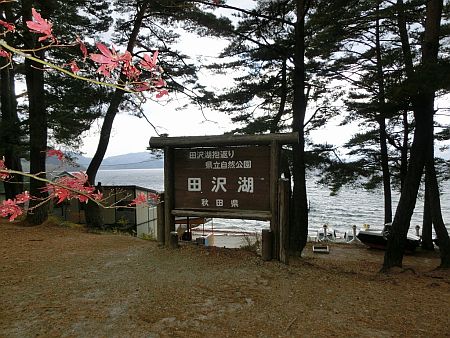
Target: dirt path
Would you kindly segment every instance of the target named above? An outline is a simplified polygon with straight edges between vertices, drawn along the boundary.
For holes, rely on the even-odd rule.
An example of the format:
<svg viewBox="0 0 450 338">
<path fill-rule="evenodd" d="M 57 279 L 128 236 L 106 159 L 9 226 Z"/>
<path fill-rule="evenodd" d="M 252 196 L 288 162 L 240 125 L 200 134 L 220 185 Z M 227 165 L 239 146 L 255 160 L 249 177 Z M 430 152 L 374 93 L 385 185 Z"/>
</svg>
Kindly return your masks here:
<svg viewBox="0 0 450 338">
<path fill-rule="evenodd" d="M 121 235 L 88 233 L 84 230 L 50 225 L 28 228 L 0 222 L 0 337 L 304 337 L 354 336 L 365 337 L 450 337 L 450 274 L 446 272 L 428 272 L 439 264 L 436 254 L 421 254 L 406 257 L 405 265 L 415 269 L 386 276 L 377 273 L 382 261 L 382 252 L 371 251 L 361 247 L 336 245 L 332 247 L 330 255 L 313 255 L 309 247 L 303 259 L 293 259 L 289 266 L 273 262 L 264 262 L 254 254 L 240 250 L 186 246 L 174 251 L 158 247 L 156 243 Z"/>
</svg>

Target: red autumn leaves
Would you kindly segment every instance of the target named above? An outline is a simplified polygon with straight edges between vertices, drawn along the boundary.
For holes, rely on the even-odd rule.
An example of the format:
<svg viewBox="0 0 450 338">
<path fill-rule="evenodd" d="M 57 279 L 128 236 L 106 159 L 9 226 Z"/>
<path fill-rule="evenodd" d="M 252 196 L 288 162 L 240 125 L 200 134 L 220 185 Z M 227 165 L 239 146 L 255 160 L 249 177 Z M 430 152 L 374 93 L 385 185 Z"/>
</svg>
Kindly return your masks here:
<svg viewBox="0 0 450 338">
<path fill-rule="evenodd" d="M 109 48 L 101 43 L 95 44 L 100 53 L 89 53 L 83 41 L 77 36 L 76 42 L 82 53 L 84 62 L 88 58 L 99 65 L 97 72 L 109 79 L 115 71 L 121 72 L 127 79 L 126 84 L 118 84 L 119 88 L 130 91 L 157 91 L 156 98 L 169 94 L 165 88 L 166 82 L 160 77 L 163 71 L 161 67 L 157 66 L 158 50 L 151 55 L 144 54 L 140 62 L 134 63 L 132 55 L 127 51 L 123 53 L 116 51 L 114 47 Z M 89 186 L 87 174 L 81 172 L 62 177 L 48 183 L 42 190 L 49 194 L 48 198 L 40 199 L 38 203 L 44 203 L 52 199 L 57 199 L 57 203 L 72 199 L 76 199 L 81 202 L 94 201 L 101 201 L 103 197 L 101 193 L 96 191 L 95 187 Z M 25 23 L 32 33 L 40 34 L 38 41 L 43 42 L 49 40 L 50 42 L 46 47 L 59 44 L 52 31 L 52 23 L 41 16 L 36 10 L 32 7 L 32 20 Z M 0 203 L 0 217 L 8 217 L 12 221 L 22 214 L 26 203 L 31 199 L 38 199 L 25 192 Z M 0 181 L 8 180 L 11 174 L 28 174 L 14 172 L 5 167 L 4 159 L 0 159 Z M 158 196 L 151 196 L 139 195 L 128 205 L 136 206 L 148 203 L 149 199 L 157 202 Z M 0 19 L 0 37 L 14 31 L 16 26 Z M 47 150 L 47 156 L 56 156 L 61 162 L 64 158 L 64 154 L 58 150 Z M 81 71 L 76 62 L 72 60 L 66 64 L 71 70 L 75 74 Z M 0 56 L 11 60 L 11 53 L 0 47 Z M 139 78 L 143 72 L 148 72 L 147 81 L 141 81 Z M 10 47 L 3 43 L 4 48 Z M 0 0 L 0 3 L 6 1 Z M 13 48 L 9 50 L 14 52 Z"/>
<path fill-rule="evenodd" d="M 40 202 L 44 202 L 55 199 L 57 204 L 61 203 L 67 200 L 76 199 L 86 204 L 89 200 L 97 201 L 99 204 L 103 198 L 103 194 L 97 191 L 94 187 L 89 184 L 87 175 L 82 172 L 70 174 L 72 176 L 63 176 L 58 178 L 53 181 L 49 181 L 42 190 L 48 193 L 48 197 Z M 4 200 L 0 205 L 0 217 L 9 217 L 10 222 L 14 220 L 21 215 L 22 216 L 25 203 L 34 198 L 26 191 L 18 195 L 13 199 Z M 159 196 L 155 194 L 146 195 L 142 193 L 135 197 L 128 206 L 132 206 L 148 205 L 150 200 L 154 203 L 158 202 Z M 4 159 L 0 159 L 0 180 L 6 180 L 10 177 L 9 172 L 4 163 Z M 61 151 L 51 149 L 47 151 L 47 156 L 56 156 L 60 161 L 64 160 L 64 155 Z"/>
<path fill-rule="evenodd" d="M 114 47 L 109 48 L 100 42 L 95 44 L 100 53 L 93 53 L 89 54 L 86 46 L 78 36 L 76 41 L 83 55 L 83 62 L 88 58 L 99 65 L 97 72 L 101 74 L 106 78 L 110 78 L 115 70 L 119 70 L 127 79 L 128 84 L 127 90 L 139 92 L 146 91 L 157 91 L 156 98 L 160 98 L 165 95 L 168 95 L 168 91 L 164 89 L 166 82 L 161 78 L 162 68 L 157 66 L 158 51 L 154 51 L 153 55 L 144 54 L 140 62 L 134 63 L 132 55 L 127 51 L 123 53 L 116 51 Z M 56 44 L 57 40 L 52 31 L 52 23 L 44 18 L 32 7 L 32 20 L 26 22 L 27 26 L 31 32 L 42 35 L 37 40 L 42 42 L 50 39 L 50 44 Z M 4 32 L 0 33 L 2 35 L 15 30 L 15 26 L 0 19 L 0 27 L 4 27 Z M 76 74 L 82 71 L 74 59 L 65 64 L 70 68 L 72 73 Z M 0 57 L 11 58 L 10 53 L 5 50 L 0 48 Z M 139 79 L 143 71 L 147 72 L 151 75 L 146 77 L 150 80 L 144 81 Z"/>
<path fill-rule="evenodd" d="M 9 199 L 4 201 L 0 204 L 0 217 L 9 217 L 10 221 L 12 221 L 23 213 L 22 209 L 22 205 L 26 203 L 30 198 L 29 192 L 23 192 L 25 193 L 18 194 L 13 200 Z M 8 174 L 7 169 L 4 162 L 4 158 L 0 160 L 0 180 L 4 180 L 8 179 L 10 175 Z"/>
<path fill-rule="evenodd" d="M 42 17 L 33 7 L 32 9 L 32 13 L 33 21 L 27 21 L 26 23 L 31 32 L 40 34 L 44 34 L 40 38 L 39 36 L 38 41 L 44 41 L 48 39 L 52 40 L 54 43 L 57 39 L 53 36 L 52 31 L 52 24 L 48 21 L 42 18 Z"/>
</svg>

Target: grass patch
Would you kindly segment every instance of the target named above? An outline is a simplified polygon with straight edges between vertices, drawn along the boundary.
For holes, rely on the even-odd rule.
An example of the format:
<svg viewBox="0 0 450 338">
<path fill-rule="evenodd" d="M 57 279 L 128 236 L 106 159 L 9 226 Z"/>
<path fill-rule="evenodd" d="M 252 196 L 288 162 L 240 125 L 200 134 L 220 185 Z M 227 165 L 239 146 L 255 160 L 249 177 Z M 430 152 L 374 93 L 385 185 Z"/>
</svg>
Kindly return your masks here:
<svg viewBox="0 0 450 338">
<path fill-rule="evenodd" d="M 255 231 L 254 235 L 246 234 L 243 235 L 243 245 L 240 246 L 240 248 L 246 251 L 257 253 L 259 253 L 261 250 L 262 243 L 261 234 Z"/>
</svg>

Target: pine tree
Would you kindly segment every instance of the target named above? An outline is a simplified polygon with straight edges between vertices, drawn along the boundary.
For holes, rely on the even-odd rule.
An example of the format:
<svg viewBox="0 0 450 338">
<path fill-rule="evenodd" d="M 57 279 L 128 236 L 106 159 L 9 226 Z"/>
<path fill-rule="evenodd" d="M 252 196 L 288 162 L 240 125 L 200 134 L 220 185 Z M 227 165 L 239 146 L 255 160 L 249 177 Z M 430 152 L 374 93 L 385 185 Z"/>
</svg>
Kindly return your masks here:
<svg viewBox="0 0 450 338">
<path fill-rule="evenodd" d="M 176 50 L 172 45 L 176 43 L 180 36 L 172 27 L 177 24 L 189 31 L 195 32 L 200 35 L 205 34 L 214 34 L 219 27 L 226 27 L 230 22 L 226 19 L 218 19 L 210 13 L 205 12 L 198 6 L 193 5 L 187 1 L 162 0 L 153 2 L 132 0 L 126 1 L 115 1 L 115 10 L 128 15 L 124 15 L 116 22 L 117 32 L 114 37 L 115 42 L 119 44 L 126 44 L 128 52 L 137 57 L 142 57 L 143 53 L 159 50 L 164 57 L 160 64 L 165 70 L 165 76 L 170 90 L 184 93 L 193 91 L 197 88 L 196 83 L 197 79 L 196 66 L 187 62 L 187 57 Z M 87 172 L 90 184 L 94 185 L 97 172 L 105 155 L 108 145 L 113 122 L 117 113 L 130 107 L 139 110 L 133 114 L 142 117 L 143 113 L 140 105 L 132 95 L 126 94 L 121 90 L 117 89 L 112 93 L 108 108 L 104 117 L 97 149 L 89 165 Z M 86 220 L 88 225 L 96 227 L 103 226 L 99 211 L 98 206 L 91 203 L 86 210 Z M 196 102 L 200 98 L 193 96 L 192 101 Z M 126 78 L 122 76 L 119 81 L 125 82 Z"/>
<path fill-rule="evenodd" d="M 74 135 L 78 135 L 89 127 L 91 121 L 99 115 L 90 115 L 90 105 L 83 105 L 83 114 L 78 114 L 76 109 L 64 110 L 61 100 L 66 100 L 74 95 L 74 90 L 77 86 L 64 86 L 58 81 L 60 77 L 46 72 L 42 65 L 26 57 L 22 64 L 11 63 L 13 70 L 9 71 L 11 81 L 2 83 L 8 91 L 2 89 L 2 94 L 9 92 L 12 98 L 16 95 L 14 83 L 19 79 L 25 78 L 27 100 L 16 109 L 14 103 L 7 105 L 2 105 L 2 124 L 7 114 L 4 107 L 12 117 L 17 111 L 16 120 L 27 127 L 18 129 L 13 144 L 19 151 L 15 152 L 13 157 L 5 150 L 7 156 L 6 164 L 10 158 L 20 164 L 20 157 L 30 157 L 30 172 L 45 178 L 45 165 L 49 128 L 51 127 L 50 134 L 55 142 L 62 142 L 74 144 Z M 16 33 L 8 33 L 8 41 L 14 47 L 32 50 L 35 57 L 57 64 L 64 64 L 71 53 L 62 49 L 56 52 L 43 47 L 36 34 L 31 33 L 26 27 L 26 22 L 32 20 L 31 9 L 36 8 L 43 17 L 58 23 L 55 33 L 62 39 L 68 36 L 74 41 L 76 33 L 82 31 L 92 31 L 100 27 L 88 14 L 94 9 L 103 8 L 92 1 L 80 1 L 68 3 L 56 0 L 43 2 L 28 0 L 23 1 L 9 2 L 0 4 L 3 13 L 7 14 L 6 20 L 16 25 Z M 30 205 L 30 212 L 27 219 L 32 224 L 41 224 L 47 217 L 47 206 L 39 203 L 39 200 L 33 200 Z M 33 196 L 45 198 L 45 194 L 41 189 L 44 183 L 36 180 L 30 180 L 30 192 Z M 23 131 L 28 131 L 28 148 L 17 148 L 25 138 Z M 15 169 L 20 168 L 11 164 L 10 168 Z M 68 29 L 69 21 L 72 28 Z M 91 86 L 85 89 L 92 90 Z M 15 101 L 10 98 L 9 102 Z"/>
<path fill-rule="evenodd" d="M 435 78 L 437 68 L 439 51 L 439 33 L 443 4 L 442 0 L 432 0 L 427 2 L 426 10 L 421 62 L 420 67 L 413 69 L 409 49 L 409 41 L 406 40 L 407 36 L 401 31 L 402 44 L 407 68 L 407 81 L 413 86 L 410 92 L 410 97 L 414 114 L 416 125 L 406 179 L 394 219 L 383 264 L 383 270 L 387 271 L 393 266 L 402 266 L 403 256 L 407 233 L 410 225 L 410 221 L 415 205 L 418 190 L 423 171 L 426 166 L 429 173 L 430 186 L 433 190 L 433 197 L 440 198 L 431 162 L 434 157 L 430 149 L 433 138 L 433 122 L 435 93 L 440 83 Z M 450 244 L 448 233 L 439 221 L 436 225 L 442 237 L 441 262 L 442 266 L 448 266 L 448 259 Z M 403 0 L 397 0 L 400 31 L 405 27 L 402 21 L 404 17 Z M 420 76 L 421 82 L 417 81 Z"/>
<path fill-rule="evenodd" d="M 331 54 L 339 50 L 340 42 L 347 33 L 339 29 L 352 21 L 356 1 L 338 1 L 334 2 L 318 1 L 285 1 L 281 2 L 260 2 L 253 11 L 244 13 L 238 27 L 232 32 L 233 40 L 221 56 L 226 57 L 234 57 L 233 61 L 216 65 L 217 68 L 226 68 L 243 73 L 235 78 L 235 86 L 231 87 L 226 93 L 210 100 L 220 109 L 233 115 L 232 119 L 244 126 L 235 129 L 234 133 L 258 133 L 280 131 L 290 129 L 300 134 L 299 145 L 294 145 L 292 150 L 293 204 L 290 226 L 291 253 L 296 254 L 302 251 L 306 243 L 308 227 L 308 217 L 306 187 L 305 183 L 307 154 L 306 149 L 307 133 L 309 129 L 320 125 L 337 113 L 328 103 L 334 98 L 327 91 L 327 85 L 332 77 L 324 70 L 327 60 Z M 325 154 L 326 146 L 316 150 L 315 154 Z"/>
</svg>

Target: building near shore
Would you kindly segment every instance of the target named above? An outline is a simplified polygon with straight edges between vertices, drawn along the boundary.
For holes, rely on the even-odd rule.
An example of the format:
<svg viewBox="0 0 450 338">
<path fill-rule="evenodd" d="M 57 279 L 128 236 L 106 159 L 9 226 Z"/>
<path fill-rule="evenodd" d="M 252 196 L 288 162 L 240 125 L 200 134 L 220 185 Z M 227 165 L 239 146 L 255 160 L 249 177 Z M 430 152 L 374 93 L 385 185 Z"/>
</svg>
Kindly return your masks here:
<svg viewBox="0 0 450 338">
<path fill-rule="evenodd" d="M 105 227 L 111 228 L 115 228 L 126 231 L 135 232 L 138 237 L 148 236 L 156 239 L 157 231 L 157 209 L 154 203 L 154 196 L 159 193 L 158 191 L 134 185 L 100 186 L 99 184 L 98 189 L 102 191 L 104 199 L 100 202 L 106 207 L 101 208 L 101 213 Z M 53 214 L 71 222 L 82 224 L 86 223 L 85 216 L 85 209 L 86 203 L 82 203 L 76 199 L 72 199 L 53 206 Z M 148 205 L 131 205 L 133 199 L 140 195 L 144 195 L 148 201 Z"/>
</svg>

